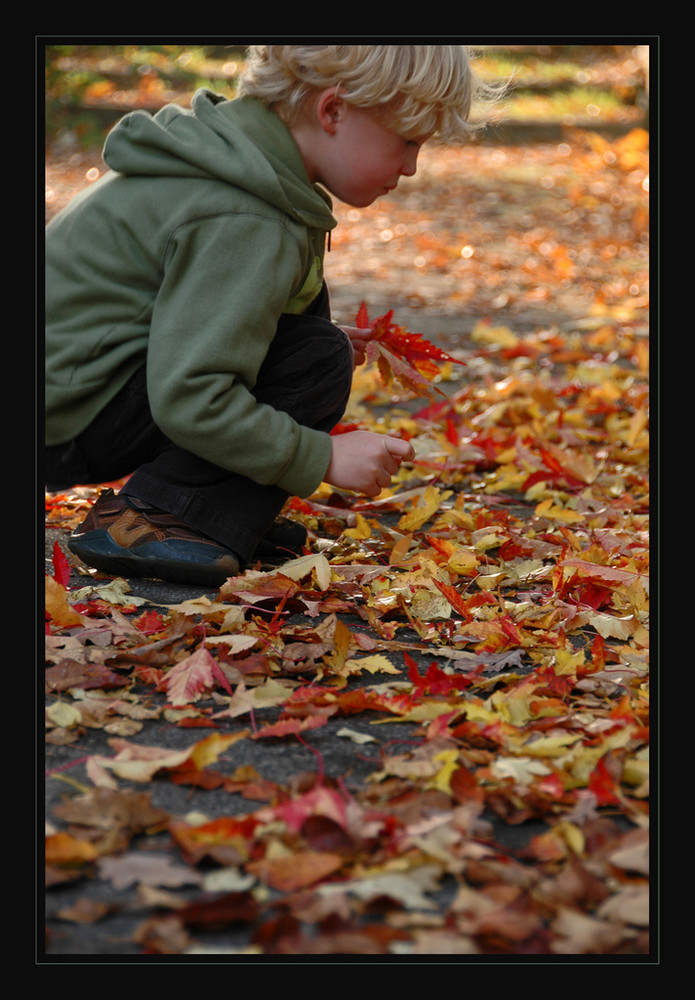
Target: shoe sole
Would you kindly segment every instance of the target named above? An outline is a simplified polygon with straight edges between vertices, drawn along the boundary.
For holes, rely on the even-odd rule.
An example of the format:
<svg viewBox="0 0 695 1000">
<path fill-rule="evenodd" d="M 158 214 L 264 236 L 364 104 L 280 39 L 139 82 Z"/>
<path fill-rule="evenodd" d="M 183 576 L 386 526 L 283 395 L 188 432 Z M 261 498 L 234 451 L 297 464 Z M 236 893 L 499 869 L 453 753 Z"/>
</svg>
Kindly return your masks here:
<svg viewBox="0 0 695 1000">
<path fill-rule="evenodd" d="M 239 572 L 239 564 L 231 553 L 211 561 L 208 546 L 185 541 L 147 543 L 131 550 L 117 545 L 106 530 L 97 530 L 81 536 L 71 536 L 67 542 L 69 550 L 89 566 L 112 576 L 161 579 L 170 582 L 217 587 Z"/>
</svg>

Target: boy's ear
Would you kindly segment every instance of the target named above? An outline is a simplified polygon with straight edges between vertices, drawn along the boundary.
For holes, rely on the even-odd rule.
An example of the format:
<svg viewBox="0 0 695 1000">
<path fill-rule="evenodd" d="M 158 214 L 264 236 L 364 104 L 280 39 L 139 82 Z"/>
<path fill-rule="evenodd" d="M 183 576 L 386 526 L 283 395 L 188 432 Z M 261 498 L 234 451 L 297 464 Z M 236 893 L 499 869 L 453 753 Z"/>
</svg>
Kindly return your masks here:
<svg viewBox="0 0 695 1000">
<path fill-rule="evenodd" d="M 326 132 L 331 135 L 335 132 L 337 125 L 341 118 L 345 107 L 345 103 L 342 98 L 338 87 L 332 87 L 320 93 L 316 106 L 316 116 L 320 127 Z"/>
</svg>

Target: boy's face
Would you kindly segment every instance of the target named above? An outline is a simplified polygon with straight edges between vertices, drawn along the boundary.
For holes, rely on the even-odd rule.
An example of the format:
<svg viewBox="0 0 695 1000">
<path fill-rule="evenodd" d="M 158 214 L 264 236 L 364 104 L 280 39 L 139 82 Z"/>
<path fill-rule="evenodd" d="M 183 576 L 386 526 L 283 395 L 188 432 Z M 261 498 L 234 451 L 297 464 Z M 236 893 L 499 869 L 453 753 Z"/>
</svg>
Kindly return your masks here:
<svg viewBox="0 0 695 1000">
<path fill-rule="evenodd" d="M 304 157 L 311 180 L 322 184 L 337 198 L 355 207 L 365 207 L 395 189 L 402 176 L 413 176 L 416 172 L 419 151 L 429 135 L 407 140 L 391 127 L 387 116 L 347 104 L 330 90 L 322 104 L 321 97 L 316 110 L 317 129 L 313 129 L 313 141 L 306 142 L 309 134 L 295 135 Z"/>
</svg>

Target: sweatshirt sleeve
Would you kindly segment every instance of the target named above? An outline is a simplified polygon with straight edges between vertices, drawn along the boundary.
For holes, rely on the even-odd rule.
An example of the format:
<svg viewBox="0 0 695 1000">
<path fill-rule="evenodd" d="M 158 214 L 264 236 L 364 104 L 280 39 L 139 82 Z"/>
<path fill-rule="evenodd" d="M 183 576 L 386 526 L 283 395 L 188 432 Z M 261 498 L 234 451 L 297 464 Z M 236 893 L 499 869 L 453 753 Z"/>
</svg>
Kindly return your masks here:
<svg viewBox="0 0 695 1000">
<path fill-rule="evenodd" d="M 310 262 L 298 240 L 282 220 L 247 213 L 217 216 L 184 225 L 170 239 L 164 263 L 163 279 L 152 314 L 147 363 L 149 397 L 154 420 L 173 442 L 225 469 L 243 474 L 261 484 L 275 484 L 293 495 L 307 496 L 317 488 L 330 464 L 331 439 L 326 433 L 297 424 L 289 415 L 256 401 L 251 392 L 286 303 L 300 287 Z"/>
</svg>

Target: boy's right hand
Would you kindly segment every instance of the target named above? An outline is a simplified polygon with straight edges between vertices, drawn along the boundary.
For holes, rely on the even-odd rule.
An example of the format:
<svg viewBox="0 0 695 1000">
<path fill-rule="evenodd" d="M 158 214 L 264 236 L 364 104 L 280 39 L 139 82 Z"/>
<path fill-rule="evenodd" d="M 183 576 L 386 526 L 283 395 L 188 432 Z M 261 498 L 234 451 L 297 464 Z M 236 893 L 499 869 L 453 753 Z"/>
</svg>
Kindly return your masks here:
<svg viewBox="0 0 695 1000">
<path fill-rule="evenodd" d="M 335 487 L 361 492 L 372 498 L 378 496 L 382 489 L 389 485 L 392 477 L 398 469 L 402 461 L 413 459 L 414 450 L 409 442 L 393 437 L 366 431 L 354 431 L 332 436 L 332 456 L 324 480 Z"/>
</svg>

